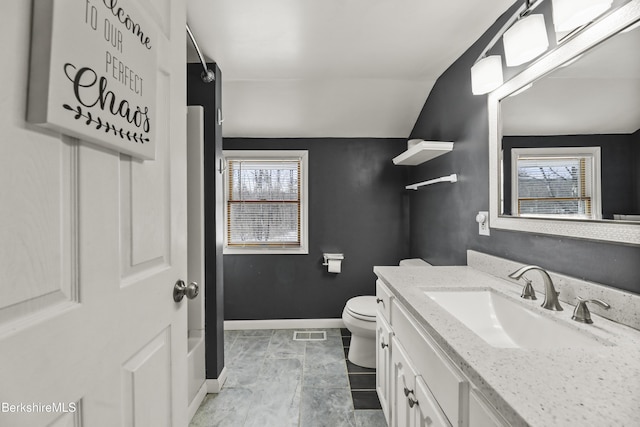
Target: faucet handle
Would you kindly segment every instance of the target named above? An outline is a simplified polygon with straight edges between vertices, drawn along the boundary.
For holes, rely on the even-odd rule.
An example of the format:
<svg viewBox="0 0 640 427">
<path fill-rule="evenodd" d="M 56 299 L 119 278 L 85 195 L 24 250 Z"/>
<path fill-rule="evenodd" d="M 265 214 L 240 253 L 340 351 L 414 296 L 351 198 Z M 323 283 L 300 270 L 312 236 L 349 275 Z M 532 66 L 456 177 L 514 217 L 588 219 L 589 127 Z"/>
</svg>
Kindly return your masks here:
<svg viewBox="0 0 640 427">
<path fill-rule="evenodd" d="M 591 318 L 590 312 L 587 306 L 587 303 L 594 303 L 600 306 L 605 309 L 609 309 L 610 305 L 603 301 L 598 299 L 584 299 L 578 295 L 578 303 L 575 308 L 572 317 L 573 320 L 584 323 L 590 324 L 594 323 Z"/>
<path fill-rule="evenodd" d="M 527 278 L 524 276 L 521 277 L 525 280 L 525 285 L 523 288 L 521 296 L 524 299 L 537 300 L 536 294 L 534 289 L 532 285 L 532 281 Z"/>
</svg>

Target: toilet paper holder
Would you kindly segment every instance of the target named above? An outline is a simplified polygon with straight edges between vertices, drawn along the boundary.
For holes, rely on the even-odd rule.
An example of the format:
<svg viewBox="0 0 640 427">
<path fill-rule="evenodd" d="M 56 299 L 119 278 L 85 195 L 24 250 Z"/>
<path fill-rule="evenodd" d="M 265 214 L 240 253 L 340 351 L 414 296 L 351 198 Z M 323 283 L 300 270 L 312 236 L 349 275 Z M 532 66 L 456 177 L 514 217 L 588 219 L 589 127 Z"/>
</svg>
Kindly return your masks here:
<svg viewBox="0 0 640 427">
<path fill-rule="evenodd" d="M 323 253 L 323 255 L 324 261 L 322 265 L 324 266 L 328 266 L 328 261 L 331 260 L 343 260 L 344 258 L 344 254 L 340 253 Z"/>
</svg>

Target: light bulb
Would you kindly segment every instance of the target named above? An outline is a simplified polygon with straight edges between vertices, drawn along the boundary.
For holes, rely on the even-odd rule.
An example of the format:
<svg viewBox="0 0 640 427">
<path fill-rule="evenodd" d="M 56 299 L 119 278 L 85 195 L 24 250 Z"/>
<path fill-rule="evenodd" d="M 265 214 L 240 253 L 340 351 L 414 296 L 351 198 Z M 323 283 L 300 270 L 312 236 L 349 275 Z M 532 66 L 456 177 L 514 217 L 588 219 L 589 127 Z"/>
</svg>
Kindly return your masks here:
<svg viewBox="0 0 640 427">
<path fill-rule="evenodd" d="M 485 94 L 492 91 L 503 84 L 503 78 L 502 61 L 500 55 L 493 55 L 483 58 L 471 67 L 471 73 L 472 93 L 475 95 Z"/>
<path fill-rule="evenodd" d="M 610 8 L 613 0 L 552 0 L 553 14 L 553 19 L 556 32 L 567 32 L 586 24 L 592 21 Z"/>
<path fill-rule="evenodd" d="M 504 33 L 503 38 L 505 53 L 505 57 L 507 66 L 516 66 L 527 62 L 535 58 L 546 51 L 549 45 L 544 18 L 542 14 L 533 14 L 524 17 L 519 20 L 510 28 Z"/>
</svg>

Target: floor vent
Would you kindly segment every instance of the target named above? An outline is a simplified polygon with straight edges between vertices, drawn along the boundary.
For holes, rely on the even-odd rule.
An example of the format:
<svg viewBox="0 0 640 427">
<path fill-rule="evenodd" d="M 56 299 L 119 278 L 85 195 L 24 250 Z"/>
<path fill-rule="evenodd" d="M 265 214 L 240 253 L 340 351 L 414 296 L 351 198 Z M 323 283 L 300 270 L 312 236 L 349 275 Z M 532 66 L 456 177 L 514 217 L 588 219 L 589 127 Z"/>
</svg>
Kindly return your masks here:
<svg viewBox="0 0 640 427">
<path fill-rule="evenodd" d="M 326 331 L 294 331 L 293 338 L 294 341 L 326 341 Z"/>
</svg>

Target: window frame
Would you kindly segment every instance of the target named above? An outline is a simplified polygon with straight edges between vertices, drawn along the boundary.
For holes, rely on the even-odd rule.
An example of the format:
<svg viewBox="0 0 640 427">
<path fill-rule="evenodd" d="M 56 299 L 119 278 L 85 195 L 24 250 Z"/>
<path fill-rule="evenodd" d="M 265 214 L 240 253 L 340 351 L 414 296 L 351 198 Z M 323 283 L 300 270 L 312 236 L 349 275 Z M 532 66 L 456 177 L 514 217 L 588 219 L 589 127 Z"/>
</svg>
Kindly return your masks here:
<svg viewBox="0 0 640 427">
<path fill-rule="evenodd" d="M 524 148 L 511 148 L 511 215 L 515 217 L 521 217 L 547 219 L 574 219 L 578 218 L 594 220 L 602 219 L 601 192 L 601 148 L 597 146 L 591 146 L 587 147 L 546 147 Z M 550 158 L 573 157 L 583 157 L 590 161 L 591 169 L 591 180 L 585 180 L 585 187 L 589 187 L 591 206 L 591 215 L 568 215 L 546 214 L 521 214 L 519 208 L 519 190 L 518 161 L 523 157 L 546 157 Z"/>
<path fill-rule="evenodd" d="M 308 254 L 308 213 L 309 209 L 308 188 L 308 150 L 223 150 L 224 171 L 223 176 L 223 191 L 224 209 L 223 254 Z M 299 218 L 300 244 L 295 246 L 278 246 L 268 245 L 262 246 L 254 244 L 248 246 L 228 245 L 229 218 L 228 213 L 229 199 L 229 171 L 228 164 L 229 160 L 238 160 L 245 161 L 254 160 L 258 161 L 265 160 L 291 160 L 300 161 L 300 213 Z"/>
</svg>

